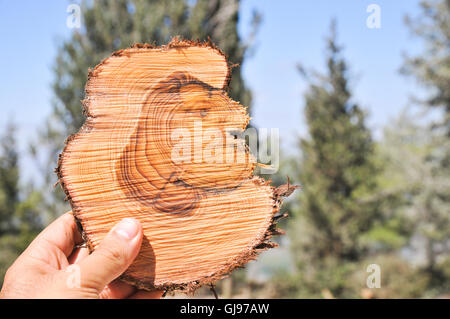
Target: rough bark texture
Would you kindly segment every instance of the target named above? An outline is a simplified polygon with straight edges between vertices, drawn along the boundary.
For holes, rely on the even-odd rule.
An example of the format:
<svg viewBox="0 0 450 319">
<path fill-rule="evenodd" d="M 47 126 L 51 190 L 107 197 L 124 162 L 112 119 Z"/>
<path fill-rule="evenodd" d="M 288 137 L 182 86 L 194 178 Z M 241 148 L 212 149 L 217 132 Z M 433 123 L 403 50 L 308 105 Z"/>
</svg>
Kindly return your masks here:
<svg viewBox="0 0 450 319">
<path fill-rule="evenodd" d="M 120 279 L 144 289 L 184 290 L 189 291 L 222 278 L 238 267 L 255 258 L 260 251 L 277 246 L 269 238 L 282 232 L 275 227 L 277 220 L 282 198 L 291 194 L 296 187 L 288 184 L 275 189 L 262 179 L 252 175 L 256 162 L 249 153 L 244 140 L 236 137 L 236 133 L 244 130 L 250 120 L 244 107 L 229 98 L 226 93 L 230 75 L 230 68 L 223 53 L 211 43 L 200 43 L 175 39 L 166 46 L 137 45 L 114 53 L 89 72 L 84 109 L 87 119 L 78 133 L 68 138 L 56 171 L 90 250 L 94 250 L 111 228 L 123 217 L 134 217 L 142 222 L 144 230 L 144 238 L 140 254 Z"/>
</svg>

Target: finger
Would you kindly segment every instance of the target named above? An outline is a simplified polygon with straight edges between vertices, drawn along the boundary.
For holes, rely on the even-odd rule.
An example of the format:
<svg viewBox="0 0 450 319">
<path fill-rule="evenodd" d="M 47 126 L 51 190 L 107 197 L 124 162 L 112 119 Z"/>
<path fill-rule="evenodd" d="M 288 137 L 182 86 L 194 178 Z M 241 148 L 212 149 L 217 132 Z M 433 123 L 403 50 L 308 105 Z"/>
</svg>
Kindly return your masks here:
<svg viewBox="0 0 450 319">
<path fill-rule="evenodd" d="M 105 288 L 100 295 L 100 298 L 105 299 L 122 299 L 126 298 L 135 293 L 137 289 L 135 287 L 120 280 L 116 279 L 108 285 Z"/>
<path fill-rule="evenodd" d="M 162 296 L 163 295 L 163 291 L 150 291 L 140 290 L 136 292 L 136 293 L 129 297 L 129 299 L 160 299 Z"/>
<path fill-rule="evenodd" d="M 69 264 L 77 264 L 82 260 L 88 256 L 89 256 L 89 251 L 87 247 L 80 247 L 76 249 L 75 250 L 68 258 Z"/>
<path fill-rule="evenodd" d="M 82 285 L 87 288 L 91 288 L 101 292 L 105 286 L 115 279 L 127 269 L 137 255 L 139 251 L 142 241 L 142 226 L 137 220 L 130 218 L 125 218 L 112 229 L 103 240 L 92 254 L 79 263 L 81 269 L 82 281 Z"/>
<path fill-rule="evenodd" d="M 49 250 L 55 249 L 61 251 L 65 256 L 69 256 L 72 252 L 76 244 L 83 242 L 81 235 L 78 230 L 74 217 L 70 211 L 61 216 L 44 229 L 32 242 L 25 252 L 25 254 L 32 252 L 35 247 L 43 247 Z"/>
</svg>

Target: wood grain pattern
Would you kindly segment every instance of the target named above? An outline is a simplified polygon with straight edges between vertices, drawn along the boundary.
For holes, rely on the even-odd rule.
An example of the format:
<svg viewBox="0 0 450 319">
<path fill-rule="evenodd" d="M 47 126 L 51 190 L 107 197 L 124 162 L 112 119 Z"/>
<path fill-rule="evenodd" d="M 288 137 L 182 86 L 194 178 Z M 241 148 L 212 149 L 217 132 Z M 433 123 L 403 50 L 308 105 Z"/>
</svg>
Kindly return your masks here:
<svg viewBox="0 0 450 319">
<path fill-rule="evenodd" d="M 122 277 L 126 281 L 144 289 L 189 290 L 214 282 L 255 257 L 259 251 L 276 246 L 268 239 L 279 231 L 274 227 L 282 196 L 287 196 L 296 188 L 291 185 L 276 189 L 252 173 L 256 163 L 245 145 L 245 141 L 234 135 L 246 128 L 249 118 L 244 107 L 227 96 L 226 90 L 230 77 L 230 70 L 224 55 L 210 43 L 200 43 L 175 39 L 165 47 L 139 45 L 116 52 L 90 72 L 86 88 L 86 98 L 83 102 L 88 119 L 77 134 L 69 138 L 59 160 L 57 171 L 61 185 L 65 191 L 91 251 L 97 246 L 114 224 L 124 217 L 134 217 L 142 222 L 144 230 L 144 240 L 139 256 Z M 181 156 L 174 160 L 174 154 Z"/>
</svg>

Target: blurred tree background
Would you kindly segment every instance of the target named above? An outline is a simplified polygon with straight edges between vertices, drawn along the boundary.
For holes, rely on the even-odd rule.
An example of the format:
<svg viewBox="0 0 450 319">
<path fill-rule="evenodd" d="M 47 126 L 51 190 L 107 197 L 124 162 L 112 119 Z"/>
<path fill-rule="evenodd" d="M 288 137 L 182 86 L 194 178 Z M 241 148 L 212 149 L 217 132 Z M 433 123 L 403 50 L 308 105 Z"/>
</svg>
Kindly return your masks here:
<svg viewBox="0 0 450 319">
<path fill-rule="evenodd" d="M 34 189 L 32 185 L 24 186 L 19 184 L 19 155 L 17 151 L 15 124 L 11 121 L 2 134 L 0 141 L 0 252 L 0 283 L 3 283 L 3 278 L 8 267 L 27 246 L 45 225 L 47 220 L 44 211 L 42 210 L 42 197 L 41 193 Z"/>
<path fill-rule="evenodd" d="M 56 192 L 50 191 L 56 181 L 53 169 L 56 165 L 57 155 L 61 152 L 65 138 L 79 129 L 84 121 L 80 101 L 84 99 L 84 88 L 89 68 L 93 68 L 113 52 L 130 46 L 136 43 L 150 43 L 158 45 L 166 44 L 175 36 L 203 41 L 208 40 L 208 37 L 226 53 L 233 64 L 241 64 L 255 32 L 260 19 L 256 12 L 253 16 L 254 33 L 248 35 L 246 42 L 242 41 L 237 32 L 239 0 L 199 0 L 195 1 L 177 0 L 170 1 L 158 0 L 122 0 L 114 1 L 100 0 L 95 2 L 81 1 L 82 28 L 73 32 L 71 38 L 61 44 L 53 67 L 55 76 L 53 87 L 54 94 L 53 111 L 40 135 L 39 139 L 32 149 L 33 153 L 37 156 L 38 150 L 44 150 L 48 157 L 47 161 L 42 165 L 46 175 L 45 179 L 48 186 L 48 193 L 53 195 L 47 202 L 48 208 L 55 216 L 69 209 L 67 205 L 61 205 L 63 194 L 60 189 Z M 232 81 L 230 85 L 230 96 L 246 105 L 251 105 L 251 95 L 243 81 L 240 68 L 236 67 L 232 71 Z"/>
<path fill-rule="evenodd" d="M 449 201 L 450 183 L 449 167 L 450 145 L 450 0 L 437 1 L 425 1 L 421 3 L 422 15 L 416 18 L 407 17 L 406 22 L 413 33 L 424 41 L 426 51 L 415 57 L 406 57 L 401 72 L 414 78 L 428 89 L 429 97 L 423 100 L 415 98 L 399 117 L 386 126 L 381 141 L 374 143 L 364 123 L 365 113 L 354 102 L 348 86 L 349 80 L 346 63 L 340 55 L 340 48 L 335 36 L 335 24 L 333 23 L 326 56 L 327 74 L 323 75 L 312 72 L 313 79 L 305 96 L 305 115 L 310 136 L 300 141 L 300 157 L 294 169 L 283 173 L 296 177 L 296 182 L 305 185 L 290 213 L 295 217 L 289 222 L 290 251 L 293 257 L 294 271 L 277 273 L 272 278 L 268 296 L 343 298 L 400 298 L 434 297 L 448 294 L 450 287 L 449 245 L 450 241 L 450 205 Z M 374 263 L 381 267 L 381 289 L 368 289 L 365 281 L 368 275 L 365 267 Z M 310 76 L 301 65 L 299 70 L 303 76 Z M 413 110 L 417 105 L 419 112 Z"/>
<path fill-rule="evenodd" d="M 406 56 L 401 72 L 406 76 L 416 79 L 430 94 L 424 99 L 414 99 L 399 116 L 385 127 L 382 139 L 374 140 L 366 124 L 368 113 L 355 102 L 351 70 L 339 41 L 337 24 L 333 21 L 326 44 L 325 73 L 319 73 L 299 63 L 299 74 L 309 85 L 303 97 L 308 134 L 299 140 L 299 156 L 282 154 L 279 173 L 270 177 L 276 185 L 284 183 L 287 175 L 295 182 L 304 186 L 282 208 L 292 216 L 280 224 L 287 230 L 287 235 L 278 239 L 281 248 L 263 254 L 245 270 L 235 271 L 231 277 L 218 284 L 218 292 L 222 297 L 323 298 L 365 298 L 436 297 L 450 293 L 450 0 L 430 0 L 421 2 L 422 15 L 405 19 L 412 32 L 425 43 L 425 51 L 417 56 Z M 136 43 L 166 44 L 174 36 L 203 40 L 209 37 L 228 55 L 231 63 L 240 65 L 251 55 L 253 39 L 262 20 L 257 12 L 253 13 L 251 32 L 242 38 L 238 32 L 239 0 L 153 0 L 81 1 L 82 27 L 73 31 L 71 37 L 60 44 L 54 66 L 53 111 L 29 149 L 40 165 L 45 188 L 20 183 L 19 161 L 22 155 L 17 151 L 15 126 L 13 122 L 0 134 L 0 283 L 7 268 L 43 227 L 60 214 L 70 209 L 61 191 L 53 186 L 57 179 L 53 171 L 66 137 L 77 131 L 84 121 L 81 104 L 88 71 L 113 52 Z M 251 92 L 246 86 L 239 67 L 234 67 L 230 89 L 231 98 L 251 107 Z M 370 263 L 381 267 L 381 288 L 368 289 L 366 283 Z M 268 270 L 265 280 L 254 280 L 254 265 Z M 282 258 L 272 257 L 277 251 L 284 254 Z M 210 294 L 205 288 L 199 294 Z"/>
</svg>

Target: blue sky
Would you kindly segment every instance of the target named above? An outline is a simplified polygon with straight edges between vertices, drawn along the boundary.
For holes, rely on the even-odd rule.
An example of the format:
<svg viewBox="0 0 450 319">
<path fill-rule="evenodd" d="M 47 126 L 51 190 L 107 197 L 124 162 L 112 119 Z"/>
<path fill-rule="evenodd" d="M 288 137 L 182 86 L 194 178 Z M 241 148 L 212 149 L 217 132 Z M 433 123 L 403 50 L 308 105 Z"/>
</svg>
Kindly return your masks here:
<svg viewBox="0 0 450 319">
<path fill-rule="evenodd" d="M 248 34 L 252 10 L 256 9 L 263 15 L 263 21 L 255 40 L 255 52 L 242 66 L 245 80 L 253 92 L 253 122 L 257 127 L 279 128 L 284 148 L 291 151 L 297 136 L 306 133 L 302 112 L 302 95 L 307 86 L 296 70 L 296 64 L 300 62 L 304 67 L 324 70 L 324 39 L 328 32 L 331 18 L 336 17 L 338 24 L 338 37 L 354 76 L 352 84 L 356 101 L 370 113 L 368 124 L 376 136 L 380 136 L 381 128 L 407 104 L 409 96 L 419 90 L 413 80 L 404 78 L 397 72 L 403 61 L 401 52 L 416 53 L 421 51 L 421 43 L 410 34 L 402 20 L 406 14 L 417 15 L 419 1 L 413 0 L 325 0 L 305 1 L 243 0 L 241 8 L 240 32 L 244 40 Z M 55 57 L 57 44 L 70 35 L 70 30 L 66 25 L 68 1 L 10 1 L 0 0 L 0 34 L 2 45 L 0 52 L 0 65 L 3 75 L 0 79 L 0 128 L 4 127 L 10 117 L 18 124 L 20 148 L 24 151 L 29 140 L 36 136 L 36 129 L 43 125 L 51 110 L 51 98 L 52 65 Z M 366 26 L 367 6 L 374 3 L 381 7 L 381 29 L 370 29 Z M 26 175 L 30 176 L 34 168 L 31 160 L 25 159 L 22 163 Z"/>
</svg>

